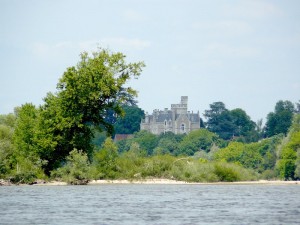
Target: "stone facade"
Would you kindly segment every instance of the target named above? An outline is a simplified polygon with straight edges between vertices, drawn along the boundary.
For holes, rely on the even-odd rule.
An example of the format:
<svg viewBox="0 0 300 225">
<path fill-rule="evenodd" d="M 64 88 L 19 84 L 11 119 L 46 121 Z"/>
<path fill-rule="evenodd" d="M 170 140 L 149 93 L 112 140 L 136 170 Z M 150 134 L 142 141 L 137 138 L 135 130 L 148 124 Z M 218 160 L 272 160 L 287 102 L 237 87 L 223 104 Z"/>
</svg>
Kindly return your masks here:
<svg viewBox="0 0 300 225">
<path fill-rule="evenodd" d="M 188 96 L 182 96 L 180 104 L 172 104 L 170 111 L 167 107 L 163 110 L 154 110 L 152 116 L 146 113 L 145 118 L 141 122 L 141 130 L 146 130 L 154 134 L 159 134 L 167 132 L 172 132 L 176 134 L 181 134 L 188 133 L 194 130 L 200 129 L 200 117 L 199 112 L 195 113 L 187 111 L 188 101 Z"/>
</svg>

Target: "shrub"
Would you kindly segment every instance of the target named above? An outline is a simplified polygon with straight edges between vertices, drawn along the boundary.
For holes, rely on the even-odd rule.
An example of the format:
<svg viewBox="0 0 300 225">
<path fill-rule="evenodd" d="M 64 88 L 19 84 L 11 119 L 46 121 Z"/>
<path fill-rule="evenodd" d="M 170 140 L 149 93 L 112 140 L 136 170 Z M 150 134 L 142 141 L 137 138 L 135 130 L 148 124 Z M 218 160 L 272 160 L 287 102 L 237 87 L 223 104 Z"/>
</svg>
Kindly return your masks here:
<svg viewBox="0 0 300 225">
<path fill-rule="evenodd" d="M 218 177 L 220 181 L 232 182 L 235 181 L 243 181 L 247 180 L 247 181 L 256 179 L 256 176 L 253 171 L 242 167 L 242 166 L 231 163 L 220 162 L 216 162 L 214 167 L 215 171 L 214 172 Z"/>
<path fill-rule="evenodd" d="M 178 160 L 173 164 L 172 171 L 172 176 L 177 180 L 181 180 L 189 182 L 218 182 L 218 178 L 214 173 L 213 163 L 199 163 L 199 161 L 187 159 L 186 160 L 182 158 L 182 160 Z"/>
<path fill-rule="evenodd" d="M 226 181 L 230 182 L 237 181 L 241 180 L 240 174 L 232 164 L 222 163 L 216 163 L 214 169 L 215 169 L 215 173 L 218 177 L 220 181 Z"/>
<path fill-rule="evenodd" d="M 95 179 L 99 179 L 108 178 L 113 179 L 116 177 L 116 173 L 117 169 L 116 159 L 118 156 L 118 152 L 117 147 L 113 142 L 111 138 L 107 138 L 103 144 L 101 149 L 97 152 L 94 155 L 93 163 L 94 171 L 94 177 Z"/>
<path fill-rule="evenodd" d="M 38 179 L 46 179 L 46 175 L 44 173 L 42 169 L 42 165 L 46 162 L 41 161 L 40 159 L 28 157 L 29 158 L 18 157 L 16 160 L 15 168 L 12 170 L 8 176 L 9 180 L 13 183 L 20 184 L 24 183 L 29 184 L 31 184 Z"/>
<path fill-rule="evenodd" d="M 82 150 L 78 151 L 79 150 L 75 149 L 73 150 L 72 150 L 67 158 L 66 164 L 62 167 L 61 167 L 56 170 L 51 172 L 51 176 L 62 180 L 70 184 L 78 185 L 79 184 L 87 184 L 91 177 L 90 174 L 90 166 L 88 160 L 87 154 L 82 152 Z"/>
<path fill-rule="evenodd" d="M 261 174 L 261 178 L 267 180 L 273 180 L 277 178 L 277 173 L 273 170 L 266 170 Z"/>
</svg>

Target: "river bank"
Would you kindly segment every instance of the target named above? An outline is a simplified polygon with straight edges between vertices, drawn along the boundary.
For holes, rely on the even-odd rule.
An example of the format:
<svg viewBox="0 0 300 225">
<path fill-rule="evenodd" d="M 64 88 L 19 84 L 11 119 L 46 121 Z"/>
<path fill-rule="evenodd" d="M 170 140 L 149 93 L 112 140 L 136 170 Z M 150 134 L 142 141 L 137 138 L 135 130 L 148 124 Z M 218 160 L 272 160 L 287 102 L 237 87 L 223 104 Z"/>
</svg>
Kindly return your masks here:
<svg viewBox="0 0 300 225">
<path fill-rule="evenodd" d="M 293 181 L 271 180 L 267 180 L 249 181 L 227 182 L 210 182 L 206 183 L 204 182 L 200 183 L 196 182 L 190 182 L 180 181 L 168 179 L 139 179 L 137 180 L 92 180 L 87 183 L 87 185 L 94 185 L 117 184 L 157 184 L 174 185 L 178 184 L 183 185 L 181 184 L 204 185 L 299 185 L 300 181 Z M 68 185 L 67 182 L 59 181 L 51 181 L 47 182 L 42 180 L 37 180 L 39 181 L 32 183 L 34 184 L 14 184 L 8 181 L 2 180 L 0 180 L 0 186 L 22 185 L 45 186 L 55 186 Z"/>
<path fill-rule="evenodd" d="M 296 185 L 300 184 L 300 181 L 285 181 L 277 180 L 271 181 L 267 180 L 249 181 L 228 182 L 199 182 L 191 182 L 179 181 L 167 179 L 147 179 L 143 180 L 93 180 L 88 183 L 88 185 L 110 184 L 167 184 L 165 185 L 174 184 L 185 184 L 206 185 L 247 185 L 256 184 L 267 185 Z"/>
</svg>

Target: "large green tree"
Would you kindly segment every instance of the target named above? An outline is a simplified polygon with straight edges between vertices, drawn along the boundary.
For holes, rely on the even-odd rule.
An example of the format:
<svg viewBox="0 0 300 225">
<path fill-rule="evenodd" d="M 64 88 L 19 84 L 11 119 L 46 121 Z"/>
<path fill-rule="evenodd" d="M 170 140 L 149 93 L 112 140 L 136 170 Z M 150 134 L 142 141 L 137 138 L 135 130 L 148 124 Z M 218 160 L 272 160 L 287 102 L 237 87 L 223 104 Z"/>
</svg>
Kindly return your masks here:
<svg viewBox="0 0 300 225">
<path fill-rule="evenodd" d="M 43 158 L 48 160 L 48 171 L 55 167 L 57 167 L 74 148 L 83 150 L 91 157 L 93 148 L 91 141 L 93 137 L 93 130 L 96 126 L 104 130 L 109 134 L 113 133 L 113 125 L 107 121 L 108 116 L 111 111 L 116 115 L 123 115 L 122 104 L 136 95 L 136 91 L 125 84 L 132 78 L 137 78 L 140 74 L 144 66 L 144 62 L 130 63 L 125 62 L 125 56 L 121 53 L 112 53 L 107 50 L 100 49 L 99 51 L 92 54 L 82 53 L 79 63 L 75 66 L 67 68 L 57 85 L 57 92 L 48 94 L 45 99 L 45 103 L 41 109 L 38 137 L 38 145 L 43 151 Z"/>
<path fill-rule="evenodd" d="M 277 134 L 284 133 L 282 134 L 287 134 L 289 127 L 291 126 L 294 112 L 295 111 L 293 103 L 289 101 L 285 101 L 279 100 L 276 104 L 274 112 L 269 113 L 267 116 L 267 120 L 265 129 L 265 133 L 267 137 L 270 137 Z"/>
</svg>

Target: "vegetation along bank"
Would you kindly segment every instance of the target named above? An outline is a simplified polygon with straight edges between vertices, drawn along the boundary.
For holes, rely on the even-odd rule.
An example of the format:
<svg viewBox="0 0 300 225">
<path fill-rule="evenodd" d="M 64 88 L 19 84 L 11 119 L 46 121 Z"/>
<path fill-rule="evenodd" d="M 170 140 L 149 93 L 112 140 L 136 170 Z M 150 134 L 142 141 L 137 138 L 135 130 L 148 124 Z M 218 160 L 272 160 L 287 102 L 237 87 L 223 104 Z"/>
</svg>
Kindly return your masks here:
<svg viewBox="0 0 300 225">
<path fill-rule="evenodd" d="M 136 91 L 127 85 L 128 81 L 139 76 L 144 66 L 144 62 L 126 63 L 123 53 L 113 53 L 108 50 L 101 49 L 92 55 L 82 53 L 79 63 L 75 66 L 67 68 L 57 85 L 57 91 L 46 95 L 43 105 L 37 106 L 27 103 L 15 108 L 14 114 L 0 115 L 0 177 L 2 183 L 9 182 L 16 184 L 31 184 L 41 181 L 62 181 L 72 184 L 86 184 L 92 180 L 138 180 L 158 178 L 190 182 L 218 182 L 253 181 L 261 179 L 274 180 L 298 180 L 300 176 L 300 104 L 281 100 L 276 103 L 274 111 L 268 114 L 265 127 L 261 121 L 254 123 L 243 109 L 228 110 L 223 102 L 214 102 L 204 114 L 205 121 L 201 120 L 201 129 L 185 134 L 175 134 L 168 132 L 156 135 L 138 129 L 144 114 L 135 101 Z M 116 134 L 131 134 L 128 138 L 120 140 L 113 139 Z"/>
</svg>

